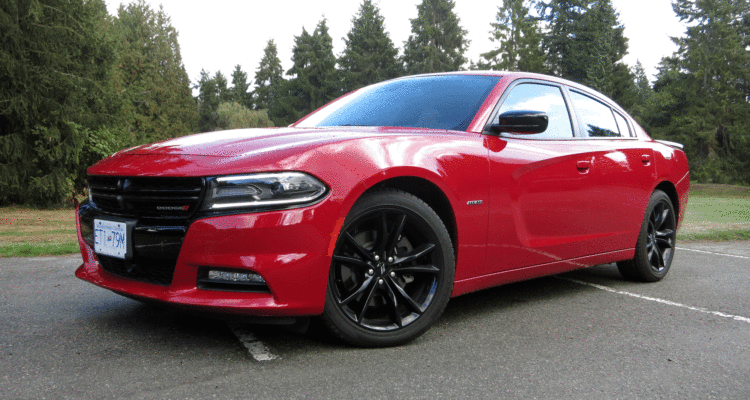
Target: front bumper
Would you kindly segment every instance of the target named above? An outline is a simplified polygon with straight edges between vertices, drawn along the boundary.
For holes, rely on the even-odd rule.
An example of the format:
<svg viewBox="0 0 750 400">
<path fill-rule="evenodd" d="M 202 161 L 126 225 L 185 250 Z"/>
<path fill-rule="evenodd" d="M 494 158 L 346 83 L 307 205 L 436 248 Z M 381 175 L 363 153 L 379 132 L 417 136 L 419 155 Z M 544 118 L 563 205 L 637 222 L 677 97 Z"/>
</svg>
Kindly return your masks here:
<svg viewBox="0 0 750 400">
<path fill-rule="evenodd" d="M 317 205 L 299 209 L 199 218 L 187 224 L 181 245 L 175 246 L 174 239 L 156 237 L 154 245 L 166 253 L 177 252 L 172 279 L 160 284 L 133 279 L 106 271 L 82 231 L 91 231 L 86 226 L 98 214 L 84 203 L 77 210 L 77 222 L 78 238 L 84 262 L 76 271 L 76 277 L 126 296 L 146 301 L 155 301 L 196 310 L 217 313 L 264 317 L 318 316 L 323 311 L 332 251 L 343 219 L 339 219 L 332 202 L 325 200 Z M 257 273 L 266 281 L 267 291 L 234 291 L 199 288 L 198 282 L 199 272 L 207 267 Z"/>
</svg>

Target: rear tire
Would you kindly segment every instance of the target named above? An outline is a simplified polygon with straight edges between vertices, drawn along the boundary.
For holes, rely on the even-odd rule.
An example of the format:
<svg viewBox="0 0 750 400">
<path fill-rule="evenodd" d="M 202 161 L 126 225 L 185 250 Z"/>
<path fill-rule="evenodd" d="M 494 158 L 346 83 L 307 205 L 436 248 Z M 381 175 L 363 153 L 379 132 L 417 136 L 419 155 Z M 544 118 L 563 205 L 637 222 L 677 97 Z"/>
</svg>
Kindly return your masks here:
<svg viewBox="0 0 750 400">
<path fill-rule="evenodd" d="M 677 220 L 671 200 L 662 190 L 655 190 L 649 201 L 636 245 L 635 257 L 630 260 L 622 261 L 617 263 L 618 270 L 627 279 L 646 282 L 655 282 L 661 280 L 668 272 L 673 258 L 676 242 L 676 228 Z"/>
<path fill-rule="evenodd" d="M 443 312 L 452 292 L 455 267 L 453 248 L 447 229 L 436 213 L 421 199 L 400 190 L 383 190 L 366 195 L 355 204 L 344 222 L 333 254 L 325 305 L 322 320 L 331 332 L 349 344 L 365 347 L 379 347 L 400 345 L 419 337 L 434 324 Z"/>
</svg>

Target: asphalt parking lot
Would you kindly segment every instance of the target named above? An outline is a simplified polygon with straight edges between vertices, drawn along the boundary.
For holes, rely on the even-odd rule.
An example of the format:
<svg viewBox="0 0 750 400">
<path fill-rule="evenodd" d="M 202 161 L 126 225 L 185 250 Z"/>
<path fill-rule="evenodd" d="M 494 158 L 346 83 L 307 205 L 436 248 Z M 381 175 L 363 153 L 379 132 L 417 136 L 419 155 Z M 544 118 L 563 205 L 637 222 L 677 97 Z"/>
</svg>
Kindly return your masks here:
<svg viewBox="0 0 750 400">
<path fill-rule="evenodd" d="M 130 398 L 544 398 L 744 398 L 750 393 L 750 243 L 681 243 L 668 276 L 660 283 L 644 284 L 623 281 L 613 264 L 504 286 L 452 299 L 439 323 L 420 339 L 400 348 L 361 349 L 344 346 L 317 329 L 302 335 L 275 327 L 238 325 L 175 313 L 139 303 L 78 280 L 72 275 L 81 257 L 0 258 L 0 399 Z"/>
</svg>

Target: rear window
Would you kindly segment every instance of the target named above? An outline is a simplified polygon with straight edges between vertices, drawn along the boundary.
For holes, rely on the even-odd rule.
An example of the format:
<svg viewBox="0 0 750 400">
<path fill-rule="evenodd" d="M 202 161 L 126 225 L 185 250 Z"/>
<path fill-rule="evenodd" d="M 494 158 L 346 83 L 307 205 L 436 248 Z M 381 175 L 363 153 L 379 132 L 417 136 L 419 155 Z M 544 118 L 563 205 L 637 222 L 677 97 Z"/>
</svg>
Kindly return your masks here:
<svg viewBox="0 0 750 400">
<path fill-rule="evenodd" d="M 374 126 L 409 127 L 454 130 L 466 130 L 484 101 L 501 77 L 497 76 L 480 76 L 450 75 L 448 76 L 425 76 L 384 82 L 361 89 L 327 106 L 311 115 L 296 126 L 303 127 L 352 126 Z"/>
</svg>

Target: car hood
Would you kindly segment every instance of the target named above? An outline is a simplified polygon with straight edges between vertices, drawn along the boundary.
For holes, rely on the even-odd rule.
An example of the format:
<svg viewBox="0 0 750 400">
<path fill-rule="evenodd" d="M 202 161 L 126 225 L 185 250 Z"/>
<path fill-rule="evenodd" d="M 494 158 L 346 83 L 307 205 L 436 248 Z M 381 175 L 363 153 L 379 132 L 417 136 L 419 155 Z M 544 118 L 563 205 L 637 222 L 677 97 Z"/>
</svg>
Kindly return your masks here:
<svg viewBox="0 0 750 400">
<path fill-rule="evenodd" d="M 446 131 L 412 128 L 356 127 L 329 127 L 325 128 L 286 128 L 246 129 L 214 132 L 192 135 L 120 151 L 89 168 L 88 173 L 93 175 L 148 176 L 186 176 L 243 173 L 251 171 L 288 170 L 318 168 L 309 166 L 329 163 L 348 147 L 345 143 L 359 142 L 360 146 L 371 151 L 376 142 L 386 141 L 390 142 L 396 137 L 418 139 L 421 144 L 426 136 L 445 135 Z M 461 132 L 450 132 L 450 136 L 461 135 Z"/>
<path fill-rule="evenodd" d="M 121 154 L 134 155 L 185 155 L 219 157 L 243 157 L 273 152 L 297 151 L 330 143 L 376 135 L 398 134 L 423 132 L 426 130 L 370 127 L 331 127 L 329 128 L 278 128 L 242 129 L 196 134 L 141 146 L 126 150 Z"/>
</svg>

